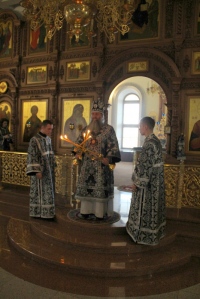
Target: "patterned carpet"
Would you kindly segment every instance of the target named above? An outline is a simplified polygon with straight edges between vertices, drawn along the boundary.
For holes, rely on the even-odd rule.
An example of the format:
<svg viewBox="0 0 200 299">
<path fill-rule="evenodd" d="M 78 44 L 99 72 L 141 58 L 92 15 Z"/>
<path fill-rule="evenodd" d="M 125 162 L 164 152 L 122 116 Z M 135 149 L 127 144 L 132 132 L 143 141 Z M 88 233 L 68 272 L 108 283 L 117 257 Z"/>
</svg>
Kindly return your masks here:
<svg viewBox="0 0 200 299">
<path fill-rule="evenodd" d="M 132 192 L 132 186 L 130 185 L 123 185 L 116 188 L 120 191 L 128 192 Z"/>
<path fill-rule="evenodd" d="M 81 214 L 80 213 L 80 209 L 73 209 L 75 210 L 70 210 L 67 215 L 68 218 L 73 221 L 80 222 L 84 224 L 91 224 L 98 225 L 107 224 L 111 224 L 120 220 L 120 216 L 118 213 L 114 212 L 113 211 L 113 215 L 111 216 L 104 217 L 103 219 L 99 219 L 97 218 L 93 215 L 89 215 L 89 216 L 87 219 L 83 218 Z"/>
</svg>

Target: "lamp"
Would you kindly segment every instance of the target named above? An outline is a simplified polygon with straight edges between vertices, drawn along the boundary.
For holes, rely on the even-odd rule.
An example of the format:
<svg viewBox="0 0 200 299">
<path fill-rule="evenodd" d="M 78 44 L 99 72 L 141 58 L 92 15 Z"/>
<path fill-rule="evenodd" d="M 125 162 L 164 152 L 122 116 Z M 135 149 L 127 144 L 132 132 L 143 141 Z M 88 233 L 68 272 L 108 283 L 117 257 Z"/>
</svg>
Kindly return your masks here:
<svg viewBox="0 0 200 299">
<path fill-rule="evenodd" d="M 71 41 L 73 35 L 78 43 L 81 33 L 82 35 L 84 30 L 89 38 L 95 36 L 94 27 L 94 22 L 96 22 L 100 32 L 104 32 L 110 42 L 115 41 L 115 33 L 119 32 L 123 35 L 130 30 L 129 25 L 128 25 L 132 17 L 134 10 L 134 0 L 42 0 L 23 0 L 19 3 L 24 8 L 23 12 L 26 19 L 30 22 L 30 26 L 32 30 L 37 31 L 44 23 L 46 30 L 46 35 L 50 40 L 56 32 L 61 29 L 65 18 L 68 25 L 67 33 Z"/>
<path fill-rule="evenodd" d="M 64 8 L 64 12 L 66 20 L 70 27 L 70 29 L 66 32 L 69 36 L 71 42 L 72 37 L 75 36 L 76 43 L 77 41 L 78 43 L 81 34 L 83 34 L 83 28 L 87 26 L 87 32 L 88 38 L 91 36 L 95 36 L 94 32 L 93 31 L 93 20 L 96 13 L 96 10 L 94 6 L 90 5 L 82 4 L 88 2 L 86 1 L 78 1 L 78 0 L 73 3 L 67 4 Z"/>
</svg>

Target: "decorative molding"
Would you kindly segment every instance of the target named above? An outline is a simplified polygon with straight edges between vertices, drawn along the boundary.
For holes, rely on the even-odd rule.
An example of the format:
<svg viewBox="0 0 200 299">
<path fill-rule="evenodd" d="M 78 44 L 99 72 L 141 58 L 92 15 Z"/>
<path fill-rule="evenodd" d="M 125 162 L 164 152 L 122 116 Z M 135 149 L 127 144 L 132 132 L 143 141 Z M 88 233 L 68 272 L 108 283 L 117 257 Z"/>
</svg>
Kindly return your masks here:
<svg viewBox="0 0 200 299">
<path fill-rule="evenodd" d="M 176 0 L 176 13 L 175 11 L 176 19 L 176 33 L 177 37 L 182 35 L 182 27 L 183 21 L 182 23 L 183 17 L 183 0 Z"/>
<path fill-rule="evenodd" d="M 53 53 L 54 48 L 54 44 L 55 36 L 53 40 L 52 38 L 49 42 L 48 40 L 49 49 L 49 53 Z M 57 37 L 57 32 L 56 35 Z"/>
<path fill-rule="evenodd" d="M 6 81 L 0 81 L 0 95 L 3 94 L 5 94 L 8 88 L 8 85 Z"/>
<path fill-rule="evenodd" d="M 74 86 L 72 87 L 70 83 L 70 87 L 62 87 L 60 88 L 60 92 L 61 94 L 70 93 L 76 94 L 79 93 L 85 93 L 94 92 L 96 91 L 96 87 L 91 85 L 91 84 L 88 86 Z"/>
<path fill-rule="evenodd" d="M 18 85 L 14 77 L 11 73 L 6 73 L 0 72 L 0 81 L 7 81 L 9 84 L 9 88 L 12 87 L 17 87 Z"/>
<path fill-rule="evenodd" d="M 1 21 L 5 22 L 7 19 L 8 21 L 8 19 L 13 21 L 13 25 L 15 26 L 19 26 L 20 24 L 20 19 L 18 19 L 17 15 L 13 12 L 10 10 L 3 10 L 1 11 L 0 9 L 0 17 Z"/>
<path fill-rule="evenodd" d="M 26 57 L 27 53 L 28 53 L 28 49 L 27 49 L 29 44 L 31 44 L 28 41 L 28 30 L 27 26 L 28 26 L 27 24 L 29 23 L 25 22 L 21 28 L 23 33 L 23 37 L 22 48 L 22 56 L 25 57 Z"/>
<path fill-rule="evenodd" d="M 172 0 L 168 0 L 166 3 L 165 18 L 166 16 L 165 25 L 165 38 L 172 38 L 173 36 L 173 18 L 174 6 L 174 2 L 176 1 Z"/>
<path fill-rule="evenodd" d="M 99 97 L 102 96 L 103 92 L 104 94 L 104 87 L 100 86 L 95 88 L 97 89 L 95 90 Z"/>
<path fill-rule="evenodd" d="M 185 26 L 185 35 L 186 39 L 191 38 L 192 34 L 192 19 L 191 15 L 192 17 L 194 10 L 194 2 L 196 1 L 190 0 L 185 0 L 185 4 L 186 16 L 185 21 L 186 25 Z"/>
<path fill-rule="evenodd" d="M 176 67 L 172 60 L 170 65 L 169 59 L 171 59 L 172 58 L 167 59 L 167 57 L 162 56 L 166 54 L 160 53 L 155 53 L 158 51 L 154 49 L 153 48 L 151 52 L 148 48 L 145 52 L 139 49 L 135 50 L 131 49 L 121 52 L 120 54 L 112 59 L 107 67 L 106 66 L 102 72 L 99 76 L 99 80 L 112 82 L 109 78 L 112 74 L 115 69 L 121 64 L 123 64 L 127 61 L 137 61 L 138 57 L 140 59 L 145 59 L 150 61 L 153 66 L 153 69 L 157 77 L 158 77 L 167 85 L 165 86 L 169 86 L 169 80 L 166 78 L 172 77 L 176 77 L 180 75 L 177 67 L 176 71 L 172 66 Z M 161 74 L 160 76 L 160 72 L 161 70 Z M 160 66 L 158 64 L 159 62 Z M 162 65 L 162 70 L 161 68 Z"/>
<path fill-rule="evenodd" d="M 80 51 L 76 51 L 74 50 L 73 52 L 69 52 L 69 51 L 65 53 L 62 53 L 61 56 L 61 60 L 66 60 L 64 59 L 68 60 L 73 59 L 73 60 L 89 58 L 91 59 L 91 57 L 96 57 L 94 56 L 100 57 L 101 52 L 100 50 L 92 49 L 89 50 L 84 48 L 84 50 L 82 49 L 81 53 Z"/>
<path fill-rule="evenodd" d="M 59 75 L 61 79 L 62 80 L 64 76 L 64 74 L 65 74 L 63 65 L 61 65 L 59 73 Z"/>
<path fill-rule="evenodd" d="M 30 57 L 24 58 L 23 59 L 23 65 L 39 64 L 46 62 L 47 64 L 47 62 L 51 62 L 56 60 L 56 54 L 51 56 L 52 55 L 45 55 L 43 54 L 45 53 L 41 54 L 41 56 Z"/>
<path fill-rule="evenodd" d="M 198 48 L 196 49 L 200 48 L 200 39 L 188 40 L 187 38 L 184 42 L 183 47 L 184 49 L 193 48 Z"/>
<path fill-rule="evenodd" d="M 24 84 L 25 78 L 25 70 L 23 68 L 21 75 L 21 80 Z"/>
<path fill-rule="evenodd" d="M 200 92 L 200 82 L 199 78 L 194 81 L 194 79 L 183 79 L 183 81 L 181 83 L 181 90 L 194 90 L 196 91 L 197 89 L 199 94 Z"/>
<path fill-rule="evenodd" d="M 123 77 L 123 67 L 121 67 L 117 69 L 113 74 L 109 80 L 109 83 L 107 85 L 107 89 L 116 81 L 117 81 L 121 78 Z"/>
<path fill-rule="evenodd" d="M 153 66 L 153 75 L 154 73 L 155 77 L 160 78 L 163 83 L 169 88 L 169 84 L 170 84 L 169 80 L 166 76 L 166 74 L 160 67 L 155 64 Z"/>
<path fill-rule="evenodd" d="M 94 78 L 96 76 L 97 72 L 97 65 L 95 61 L 92 65 L 91 71 Z"/>
<path fill-rule="evenodd" d="M 165 181 L 165 193 L 166 197 L 167 207 L 175 207 L 177 202 L 178 188 L 177 189 L 178 184 L 178 180 L 179 166 L 171 166 L 167 165 L 164 167 Z"/>
<path fill-rule="evenodd" d="M 170 44 L 163 45 L 161 46 L 157 46 L 156 49 L 160 51 L 161 52 L 162 52 L 172 59 L 174 62 L 175 60 L 175 44 L 172 42 L 170 42 Z"/>
<path fill-rule="evenodd" d="M 186 73 L 187 73 L 191 65 L 191 63 L 188 55 L 185 55 L 185 58 L 183 60 L 183 64 L 182 65 L 185 72 Z"/>
<path fill-rule="evenodd" d="M 183 189 L 182 187 L 183 192 L 182 196 L 181 205 L 183 207 L 187 207 L 191 206 L 196 208 L 200 208 L 200 196 L 199 192 L 200 182 L 200 167 L 194 166 L 184 166 L 183 179 Z"/>
<path fill-rule="evenodd" d="M 50 80 L 52 80 L 52 78 L 54 75 L 54 71 L 51 65 L 49 68 L 48 75 Z"/>
<path fill-rule="evenodd" d="M 63 22 L 63 24 L 60 34 L 60 48 L 61 52 L 65 52 L 63 51 L 67 50 L 68 46 L 69 39 L 66 33 L 67 31 L 67 25 L 66 27 L 67 23 L 65 22 Z"/>
<path fill-rule="evenodd" d="M 52 89 L 49 88 L 47 89 L 42 88 L 44 87 L 40 88 L 42 87 L 38 87 L 38 89 L 30 89 L 30 87 L 29 85 L 29 89 L 24 89 L 26 90 L 22 89 L 24 90 L 21 89 L 19 92 L 20 97 L 23 96 L 37 96 L 37 99 L 39 99 L 41 95 L 42 98 L 42 94 L 43 95 L 51 94 Z"/>
<path fill-rule="evenodd" d="M 3 69 L 13 68 L 14 67 L 18 65 L 18 59 L 15 57 L 14 59 L 10 59 L 10 58 L 7 60 L 0 61 L 0 70 Z"/>
</svg>

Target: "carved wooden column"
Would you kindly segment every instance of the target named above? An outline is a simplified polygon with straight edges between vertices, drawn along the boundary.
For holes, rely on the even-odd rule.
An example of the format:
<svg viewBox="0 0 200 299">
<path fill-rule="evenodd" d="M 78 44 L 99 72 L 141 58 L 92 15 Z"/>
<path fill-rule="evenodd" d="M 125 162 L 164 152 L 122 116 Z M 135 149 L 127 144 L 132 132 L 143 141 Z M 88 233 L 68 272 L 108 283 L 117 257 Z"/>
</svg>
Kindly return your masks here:
<svg viewBox="0 0 200 299">
<path fill-rule="evenodd" d="M 172 109 L 171 128 L 171 138 L 170 153 L 174 158 L 176 155 L 176 149 L 178 136 L 180 133 L 180 119 L 179 114 L 181 110 L 180 99 L 180 83 L 181 79 L 177 79 L 176 77 L 176 83 L 175 80 L 172 84 Z"/>
<path fill-rule="evenodd" d="M 172 125 L 172 105 L 167 103 L 165 104 L 167 107 L 167 115 L 166 126 L 169 126 L 171 129 Z M 170 155 L 171 143 L 171 138 L 172 130 L 169 135 L 168 133 L 167 136 L 166 151 L 167 155 Z"/>
<path fill-rule="evenodd" d="M 57 135 L 56 137 L 57 133 L 58 124 L 57 109 L 57 100 L 58 96 L 57 94 L 57 90 L 55 87 L 52 91 L 51 89 L 52 103 L 49 117 L 50 119 L 53 123 L 54 128 L 52 138 L 52 144 L 55 154 L 56 152 L 56 145 L 55 147 L 57 140 Z"/>
<path fill-rule="evenodd" d="M 179 173 L 178 188 L 177 204 L 177 208 L 180 209 L 181 209 L 182 205 L 183 189 L 183 182 L 185 169 L 184 160 L 181 160 L 180 163 Z"/>
<path fill-rule="evenodd" d="M 15 91 L 11 90 L 12 102 L 13 100 L 11 115 L 11 121 L 10 119 L 11 125 L 11 131 L 13 135 L 13 144 L 12 146 L 14 151 L 17 151 L 17 136 L 19 133 L 19 118 L 17 113 L 16 113 L 18 110 L 18 90 L 17 92 L 15 88 Z"/>
<path fill-rule="evenodd" d="M 102 82 L 98 82 L 96 85 L 96 89 L 97 97 L 98 98 L 102 99 L 106 107 L 108 101 L 109 100 L 105 99 L 105 90 L 103 85 Z M 104 113 L 105 124 L 106 123 L 108 122 L 108 113 L 107 108 Z"/>
<path fill-rule="evenodd" d="M 3 152 L 0 152 L 0 190 L 4 189 L 3 188 L 2 183 L 2 154 L 1 153 Z"/>
</svg>

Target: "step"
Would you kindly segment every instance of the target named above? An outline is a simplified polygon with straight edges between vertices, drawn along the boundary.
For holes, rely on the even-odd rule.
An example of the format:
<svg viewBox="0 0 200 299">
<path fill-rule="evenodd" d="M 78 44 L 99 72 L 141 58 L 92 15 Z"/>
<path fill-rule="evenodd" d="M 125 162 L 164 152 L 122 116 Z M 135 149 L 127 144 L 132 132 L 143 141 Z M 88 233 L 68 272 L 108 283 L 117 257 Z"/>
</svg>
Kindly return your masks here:
<svg viewBox="0 0 200 299">
<path fill-rule="evenodd" d="M 93 225 L 86 220 L 83 222 L 75 222 L 70 220 L 67 216 L 67 210 L 65 210 L 62 215 L 66 214 L 64 218 L 60 217 L 60 214 L 57 210 L 56 222 L 48 222 L 44 220 L 36 219 L 31 220 L 31 229 L 39 238 L 45 239 L 49 242 L 63 246 L 72 246 L 76 244 L 76 249 L 99 252 L 104 251 L 112 253 L 117 252 L 126 254 L 136 252 L 140 252 L 152 250 L 153 246 L 146 246 L 138 245 L 133 247 L 134 243 L 126 232 L 125 225 L 122 228 L 121 223 L 118 228 L 118 223 L 115 223 L 115 226 L 107 224 L 105 225 L 101 224 L 97 225 Z M 175 240 L 176 234 L 175 232 L 168 229 L 166 237 L 162 239 L 160 243 L 157 247 L 161 247 L 171 243 Z"/>
<path fill-rule="evenodd" d="M 200 260 L 195 258 L 191 259 L 190 263 L 184 265 L 174 269 L 162 272 L 152 273 L 142 277 L 138 276 L 112 277 L 97 277 L 89 275 L 82 275 L 78 273 L 74 274 L 69 271 L 62 271 L 53 265 L 51 264 L 45 264 L 34 260 L 27 255 L 22 254 L 12 246 L 8 245 L 9 240 L 5 237 L 3 244 L 2 242 L 3 249 L 1 253 L 0 266 L 7 271 L 22 279 L 43 287 L 50 288 L 59 291 L 80 295 L 85 295 L 88 299 L 88 296 L 109 297 L 122 298 L 126 297 L 145 296 L 175 291 L 191 286 L 200 282 Z M 1 233 L 5 236 L 3 232 L 6 228 L 8 223 L 8 217 L 0 216 Z"/>
<path fill-rule="evenodd" d="M 141 255 L 141 252 L 130 252 L 125 254 L 121 253 L 117 254 L 117 249 L 114 254 L 110 250 L 108 251 L 104 250 L 91 254 L 91 251 L 85 250 L 81 250 L 79 245 L 77 249 L 76 243 L 66 246 L 58 246 L 58 244 L 51 243 L 44 239 L 40 238 L 32 232 L 30 222 L 22 221 L 15 219 L 10 219 L 8 226 L 8 236 L 11 243 L 17 250 L 26 256 L 36 261 L 52 266 L 57 267 L 62 270 L 69 271 L 74 274 L 93 276 L 110 277 L 136 277 L 149 275 L 155 273 L 171 270 L 190 263 L 191 255 L 183 246 L 179 246 L 176 241 L 161 248 L 151 247 L 150 252 L 144 251 Z M 133 243 L 132 248 L 139 246 Z"/>
</svg>

